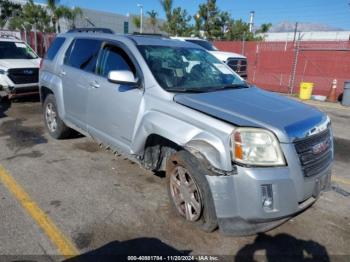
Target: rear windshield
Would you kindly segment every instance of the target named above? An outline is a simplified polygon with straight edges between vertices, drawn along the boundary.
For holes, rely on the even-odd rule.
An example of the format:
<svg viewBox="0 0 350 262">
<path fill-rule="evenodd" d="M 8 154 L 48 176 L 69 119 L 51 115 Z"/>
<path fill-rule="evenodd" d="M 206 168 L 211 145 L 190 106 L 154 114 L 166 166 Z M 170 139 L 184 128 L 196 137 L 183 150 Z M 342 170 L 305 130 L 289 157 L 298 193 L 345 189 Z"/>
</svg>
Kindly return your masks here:
<svg viewBox="0 0 350 262">
<path fill-rule="evenodd" d="M 47 52 L 45 59 L 52 60 L 53 60 L 58 52 L 65 41 L 65 38 L 59 37 L 57 37 L 53 42 Z"/>
<path fill-rule="evenodd" d="M 0 40 L 0 59 L 34 59 L 38 58 L 38 57 L 32 49 L 27 45 L 23 42 L 9 42 L 5 41 L 1 42 Z"/>
</svg>

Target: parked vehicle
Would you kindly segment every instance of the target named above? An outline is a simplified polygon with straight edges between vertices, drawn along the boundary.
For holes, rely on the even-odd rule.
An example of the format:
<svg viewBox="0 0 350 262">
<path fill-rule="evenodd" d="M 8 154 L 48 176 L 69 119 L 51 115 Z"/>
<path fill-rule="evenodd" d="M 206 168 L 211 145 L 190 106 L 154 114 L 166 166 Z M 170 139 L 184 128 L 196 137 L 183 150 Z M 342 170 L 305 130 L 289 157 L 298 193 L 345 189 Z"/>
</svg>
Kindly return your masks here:
<svg viewBox="0 0 350 262">
<path fill-rule="evenodd" d="M 314 203 L 322 191 L 329 187 L 334 150 L 331 124 L 328 116 L 314 108 L 291 99 L 250 86 L 219 60 L 200 47 L 191 43 L 159 37 L 72 32 L 58 36 L 49 51 L 50 55 L 45 58 L 40 73 L 40 91 L 46 127 L 51 136 L 58 139 L 68 137 L 71 128 L 77 130 L 114 150 L 124 154 L 151 170 L 166 172 L 168 192 L 175 212 L 188 221 L 209 232 L 219 228 L 224 234 L 247 235 L 269 230 L 309 207 Z"/>
<path fill-rule="evenodd" d="M 221 51 L 217 48 L 210 42 L 206 40 L 198 38 L 186 37 L 172 37 L 172 39 L 189 42 L 196 44 L 202 47 L 212 54 L 221 61 L 225 63 L 238 74 L 243 78 L 246 79 L 248 78 L 248 69 L 247 58 L 244 56 L 236 53 L 230 52 L 225 52 Z"/>
<path fill-rule="evenodd" d="M 12 36 L 0 35 L 0 92 L 2 96 L 9 96 L 9 98 L 37 93 L 39 90 L 39 71 L 40 59 L 34 51 L 24 42 Z"/>
</svg>

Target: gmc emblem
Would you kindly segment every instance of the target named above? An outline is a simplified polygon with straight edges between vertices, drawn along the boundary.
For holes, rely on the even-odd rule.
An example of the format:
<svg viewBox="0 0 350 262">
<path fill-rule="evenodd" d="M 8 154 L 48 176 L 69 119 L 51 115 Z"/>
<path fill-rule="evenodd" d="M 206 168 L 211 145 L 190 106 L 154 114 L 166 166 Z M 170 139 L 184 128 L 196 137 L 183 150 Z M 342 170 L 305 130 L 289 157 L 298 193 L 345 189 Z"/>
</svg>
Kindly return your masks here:
<svg viewBox="0 0 350 262">
<path fill-rule="evenodd" d="M 27 75 L 32 75 L 34 73 L 33 70 L 23 70 L 23 73 Z"/>
<path fill-rule="evenodd" d="M 312 153 L 315 155 L 321 154 L 322 153 L 328 149 L 330 144 L 329 140 L 327 138 L 327 140 L 313 146 L 312 149 Z"/>
</svg>

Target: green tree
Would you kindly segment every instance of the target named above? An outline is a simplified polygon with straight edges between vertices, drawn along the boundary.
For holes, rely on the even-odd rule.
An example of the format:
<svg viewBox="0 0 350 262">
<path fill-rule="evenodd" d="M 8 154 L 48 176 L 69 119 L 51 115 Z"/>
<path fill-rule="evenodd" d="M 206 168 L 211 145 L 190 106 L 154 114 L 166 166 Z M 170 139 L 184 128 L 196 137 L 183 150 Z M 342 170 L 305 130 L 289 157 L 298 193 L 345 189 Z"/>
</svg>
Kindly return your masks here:
<svg viewBox="0 0 350 262">
<path fill-rule="evenodd" d="M 57 28 L 57 23 L 59 22 L 60 16 L 59 18 L 60 12 L 63 10 L 59 10 L 57 11 L 60 0 L 47 0 L 47 4 L 49 11 L 50 9 L 51 15 L 51 21 L 55 32 L 56 32 L 61 28 Z"/>
<path fill-rule="evenodd" d="M 162 29 L 171 35 L 176 35 L 180 36 L 187 35 L 189 34 L 191 30 L 191 25 L 190 27 L 189 22 L 192 18 L 187 12 L 187 10 L 183 9 L 180 7 L 173 8 L 173 1 L 171 0 L 160 0 L 160 2 L 164 11 L 166 15 L 166 22 L 163 24 Z"/>
<path fill-rule="evenodd" d="M 50 18 L 47 13 L 47 12 L 42 6 L 34 4 L 33 0 L 29 0 L 28 3 L 23 6 L 21 12 L 17 13 L 17 15 L 13 16 L 10 21 L 9 28 L 13 30 L 22 30 L 24 27 L 27 32 L 32 30 L 37 31 L 48 32 L 52 31 L 52 27 L 50 25 Z"/>
<path fill-rule="evenodd" d="M 140 29 L 141 25 L 141 21 L 139 16 L 133 16 L 132 18 L 132 22 L 134 26 L 138 29 Z"/>
<path fill-rule="evenodd" d="M 81 8 L 77 7 L 72 8 L 74 9 L 69 9 L 65 15 L 65 18 L 67 18 L 69 22 L 70 26 L 71 30 L 72 29 L 76 28 L 76 20 L 79 16 L 81 18 L 83 16 L 83 12 Z"/>
<path fill-rule="evenodd" d="M 186 10 L 181 8 L 182 7 L 178 7 L 174 9 L 173 9 L 171 22 L 172 26 L 171 25 L 172 31 L 170 32 L 174 35 L 179 36 L 187 36 L 190 34 L 190 30 L 189 21 L 190 21 L 192 17 L 189 15 L 188 14 Z"/>
<path fill-rule="evenodd" d="M 65 6 L 60 6 L 56 7 L 52 16 L 51 15 L 51 19 L 54 29 L 55 27 L 56 32 L 60 33 L 61 31 L 61 27 L 60 20 L 61 18 L 65 18 L 68 20 L 71 15 L 71 9 Z"/>
<path fill-rule="evenodd" d="M 220 16 L 220 11 L 217 6 L 216 1 L 217 0 L 207 0 L 207 4 L 200 4 L 198 13 L 200 16 L 203 23 L 203 28 L 205 32 L 206 37 L 211 38 L 212 38 L 219 34 L 219 28 L 218 28 Z"/>
<path fill-rule="evenodd" d="M 266 33 L 271 29 L 272 25 L 271 23 L 263 23 L 257 31 L 256 29 L 256 33 Z"/>
<path fill-rule="evenodd" d="M 10 19 L 11 19 L 16 16 L 18 16 L 21 11 L 22 7 L 20 6 L 22 5 L 16 4 L 7 0 L 0 0 L 0 7 L 1 11 L 0 18 L 0 28 L 4 28 L 4 27 Z"/>
<path fill-rule="evenodd" d="M 61 5 L 59 5 L 60 1 L 61 0 L 47 0 L 47 4 L 51 14 L 51 21 L 56 33 L 57 32 L 60 33 L 61 31 L 60 19 L 63 18 L 67 19 L 69 23 L 69 27 L 71 28 L 75 28 L 76 19 L 80 16 L 80 18 L 83 14 L 83 13 L 82 9 L 78 7 L 71 9 L 65 6 Z"/>
<path fill-rule="evenodd" d="M 163 28 L 166 32 L 170 33 L 172 30 L 171 25 L 172 27 L 172 16 L 173 4 L 173 0 L 160 0 L 160 3 L 166 15 L 166 22 L 163 27 L 165 28 Z"/>
<path fill-rule="evenodd" d="M 225 36 L 226 36 L 226 39 L 231 40 L 237 40 L 241 41 L 244 40 L 248 41 L 257 40 L 254 35 L 253 33 L 249 32 L 249 24 L 243 21 L 241 20 L 243 19 L 234 20 L 232 19 L 228 27 L 228 31 Z"/>
<path fill-rule="evenodd" d="M 194 20 L 194 25 L 192 29 L 192 34 L 198 37 L 200 36 L 200 32 L 202 28 L 202 20 L 201 16 L 197 13 L 197 14 L 193 16 Z"/>
<path fill-rule="evenodd" d="M 148 22 L 151 26 L 154 34 L 155 32 L 156 34 L 156 27 L 158 23 L 158 18 L 157 20 L 158 14 L 155 10 L 150 10 L 152 11 L 148 11 L 147 13 L 149 17 L 148 20 Z"/>
</svg>

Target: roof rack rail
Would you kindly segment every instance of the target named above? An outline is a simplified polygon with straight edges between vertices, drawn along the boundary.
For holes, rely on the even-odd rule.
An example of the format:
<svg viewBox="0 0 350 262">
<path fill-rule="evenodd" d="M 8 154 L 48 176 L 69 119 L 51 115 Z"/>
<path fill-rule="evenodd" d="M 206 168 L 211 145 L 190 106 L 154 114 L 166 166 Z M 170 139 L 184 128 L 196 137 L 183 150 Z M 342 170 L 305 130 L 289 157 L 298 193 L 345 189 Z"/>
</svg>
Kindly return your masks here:
<svg viewBox="0 0 350 262">
<path fill-rule="evenodd" d="M 169 36 L 163 34 L 157 33 L 144 33 L 134 32 L 133 35 L 138 36 L 147 36 L 160 37 L 169 38 Z"/>
<path fill-rule="evenodd" d="M 67 33 L 99 33 L 114 34 L 114 31 L 108 28 L 98 28 L 92 27 L 90 28 L 77 28 L 69 30 Z"/>
</svg>

